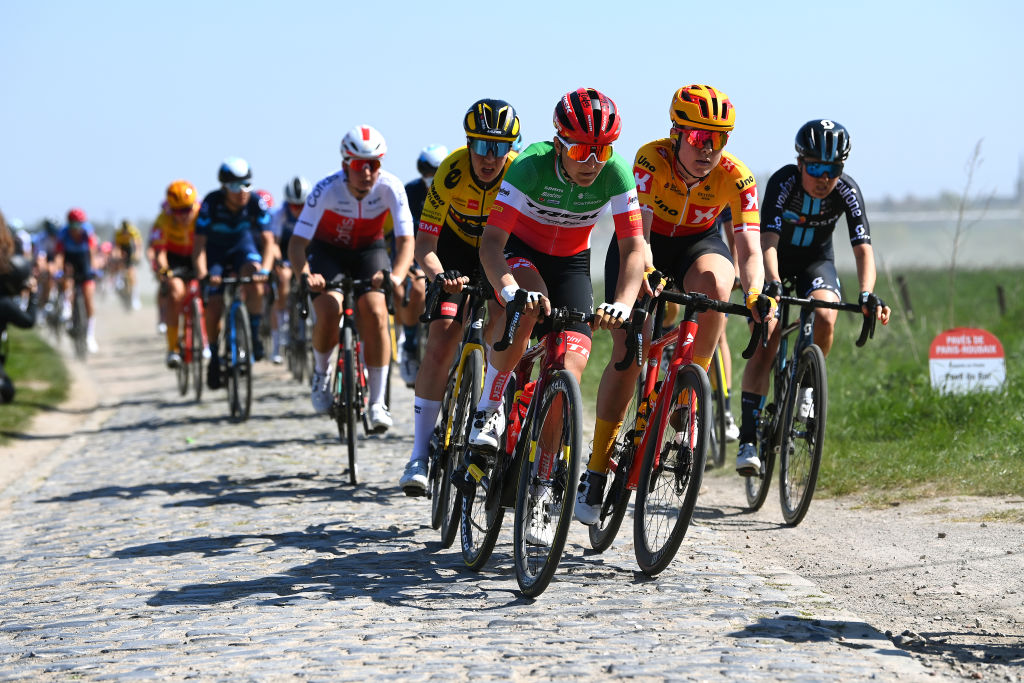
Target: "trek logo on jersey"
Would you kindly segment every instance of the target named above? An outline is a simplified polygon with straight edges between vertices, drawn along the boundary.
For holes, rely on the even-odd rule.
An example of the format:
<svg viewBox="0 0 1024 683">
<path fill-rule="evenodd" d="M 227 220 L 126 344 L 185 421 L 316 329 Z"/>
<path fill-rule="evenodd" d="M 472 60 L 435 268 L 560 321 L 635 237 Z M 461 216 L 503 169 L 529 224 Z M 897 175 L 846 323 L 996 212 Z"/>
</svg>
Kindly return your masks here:
<svg viewBox="0 0 1024 683">
<path fill-rule="evenodd" d="M 633 173 L 638 192 L 646 193 L 650 191 L 650 186 L 652 178 L 651 174 L 647 172 L 637 165 L 638 166 L 634 166 Z"/>
<path fill-rule="evenodd" d="M 713 222 L 719 210 L 719 206 L 710 206 L 690 205 L 691 212 L 687 218 L 686 223 L 693 225 L 707 225 Z"/>
<path fill-rule="evenodd" d="M 743 202 L 742 211 L 758 211 L 758 199 L 757 192 L 755 187 L 752 187 L 741 193 L 741 198 Z"/>
</svg>

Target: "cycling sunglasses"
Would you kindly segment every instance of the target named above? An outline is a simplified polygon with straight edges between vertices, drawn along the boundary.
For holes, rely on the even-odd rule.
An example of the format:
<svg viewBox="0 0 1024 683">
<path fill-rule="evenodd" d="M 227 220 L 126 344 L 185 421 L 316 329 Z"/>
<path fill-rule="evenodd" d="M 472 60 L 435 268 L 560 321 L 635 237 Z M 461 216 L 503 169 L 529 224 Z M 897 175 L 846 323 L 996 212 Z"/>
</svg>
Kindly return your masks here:
<svg viewBox="0 0 1024 683">
<path fill-rule="evenodd" d="M 837 178 L 843 173 L 844 165 L 838 162 L 809 162 L 805 161 L 803 165 L 804 169 L 810 177 L 818 178 L 827 174 L 830 178 Z"/>
<path fill-rule="evenodd" d="M 228 192 L 234 193 L 238 193 L 250 190 L 252 186 L 251 183 L 243 181 L 238 181 L 234 182 L 224 183 L 223 186 Z"/>
<path fill-rule="evenodd" d="M 360 173 L 367 168 L 373 173 L 380 169 L 381 165 L 381 161 L 378 159 L 361 159 L 355 158 L 349 160 L 348 165 L 351 171 L 356 173 Z"/>
<path fill-rule="evenodd" d="M 592 145 L 584 143 L 576 143 L 565 140 L 560 136 L 556 136 L 566 151 L 570 159 L 579 162 L 586 162 L 593 155 L 598 163 L 603 163 L 609 160 L 613 153 L 613 147 L 611 144 L 601 145 Z"/>
<path fill-rule="evenodd" d="M 485 156 L 492 154 L 497 158 L 504 157 L 511 151 L 513 142 L 509 141 L 488 140 L 479 138 L 467 138 L 467 145 L 471 152 L 480 156 Z"/>
<path fill-rule="evenodd" d="M 723 149 L 728 141 L 729 137 L 729 132 L 712 131 L 700 129 L 682 128 L 674 129 L 679 133 L 681 139 L 691 146 L 702 151 L 709 143 L 713 151 L 717 151 Z"/>
</svg>

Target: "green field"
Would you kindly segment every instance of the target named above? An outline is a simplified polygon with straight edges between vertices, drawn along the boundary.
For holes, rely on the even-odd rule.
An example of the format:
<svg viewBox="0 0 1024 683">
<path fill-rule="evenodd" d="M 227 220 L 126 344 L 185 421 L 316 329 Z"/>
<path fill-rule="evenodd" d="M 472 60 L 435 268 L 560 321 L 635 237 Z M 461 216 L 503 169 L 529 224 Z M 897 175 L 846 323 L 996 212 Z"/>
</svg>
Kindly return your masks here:
<svg viewBox="0 0 1024 683">
<path fill-rule="evenodd" d="M 1020 495 L 1024 488 L 1024 310 L 1024 271 L 1017 269 L 957 272 L 952 289 L 948 271 L 905 271 L 898 273 L 905 281 L 914 315 L 909 320 L 895 284 L 880 273 L 877 291 L 894 309 L 893 320 L 861 349 L 854 345 L 861 324 L 853 315 L 840 313 L 833 349 L 828 359 L 829 411 L 819 491 L 827 496 L 853 493 L 880 494 L 879 499 L 906 498 L 934 495 Z M 1007 382 L 1004 391 L 956 396 L 941 395 L 930 388 L 928 349 L 936 334 L 951 327 L 979 327 L 997 335 L 1006 354 Z M 583 379 L 584 402 L 591 416 L 601 373 L 609 352 L 610 340 L 607 334 L 596 334 L 591 360 Z M 736 320 L 729 322 L 728 333 L 734 358 L 732 408 L 739 421 L 739 384 L 744 362 L 738 355 L 747 342 L 746 326 Z M 999 285 L 1004 288 L 1006 312 L 1001 316 L 996 292 Z M 736 445 L 729 445 L 730 470 L 720 476 L 730 476 Z M 845 274 L 843 281 L 855 281 L 853 274 Z"/>
<path fill-rule="evenodd" d="M 12 434 L 24 433 L 33 416 L 41 410 L 53 410 L 68 397 L 69 374 L 59 354 L 44 342 L 36 330 L 25 330 L 14 328 L 8 330 L 10 344 L 8 360 L 5 370 L 15 383 L 16 393 L 13 403 L 0 406 L 0 446 L 10 443 Z"/>
</svg>

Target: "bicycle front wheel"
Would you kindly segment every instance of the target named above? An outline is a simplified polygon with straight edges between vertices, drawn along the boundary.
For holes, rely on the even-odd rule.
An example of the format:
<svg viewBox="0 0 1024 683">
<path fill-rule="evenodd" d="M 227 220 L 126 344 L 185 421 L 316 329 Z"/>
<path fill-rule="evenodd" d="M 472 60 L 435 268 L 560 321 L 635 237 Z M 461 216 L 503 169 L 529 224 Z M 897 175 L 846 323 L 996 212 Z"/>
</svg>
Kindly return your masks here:
<svg viewBox="0 0 1024 683">
<path fill-rule="evenodd" d="M 628 484 L 637 449 L 636 445 L 644 429 L 644 418 L 638 419 L 644 380 L 642 374 L 637 380 L 630 403 L 625 413 L 626 417 L 613 444 L 609 461 L 609 476 L 612 478 L 605 491 L 598 523 L 588 527 L 589 540 L 593 549 L 597 552 L 603 552 L 611 545 L 620 528 L 626 512 L 631 495 Z M 649 411 L 651 406 L 643 405 L 644 410 Z"/>
<path fill-rule="evenodd" d="M 176 376 L 178 389 L 181 396 L 186 396 L 189 389 L 191 374 L 191 366 L 188 356 L 185 352 L 185 348 L 188 341 L 188 331 L 186 325 L 186 333 L 184 337 L 179 338 L 178 347 L 180 358 L 176 371 Z"/>
<path fill-rule="evenodd" d="M 442 548 L 448 548 L 453 544 L 460 525 L 461 509 L 461 496 L 450 480 L 450 474 L 456 470 L 466 451 L 471 420 L 480 396 L 483 368 L 482 351 L 475 350 L 466 356 L 458 389 L 454 397 L 454 410 L 446 414 L 448 422 L 448 436 L 444 454 L 445 463 L 443 469 L 446 478 L 440 483 L 448 489 L 440 526 Z"/>
<path fill-rule="evenodd" d="M 192 314 L 190 331 L 185 339 L 191 344 L 191 360 L 192 380 L 196 401 L 200 402 L 204 383 L 203 378 L 203 361 L 205 349 L 203 342 L 204 335 L 202 334 L 204 322 L 201 302 L 197 297 L 193 302 Z"/>
<path fill-rule="evenodd" d="M 239 421 L 246 421 L 250 415 L 252 394 L 252 363 L 250 331 L 250 323 L 248 313 L 244 306 L 237 306 L 232 313 L 232 325 L 235 337 L 235 348 L 233 356 L 230 360 L 229 382 L 233 385 L 231 413 Z"/>
<path fill-rule="evenodd" d="M 707 375 L 699 365 L 690 364 L 680 368 L 675 379 L 671 395 L 661 394 L 654 419 L 654 430 L 664 420 L 664 426 L 655 439 L 650 439 L 643 458 L 637 492 L 634 530 L 636 558 L 642 571 L 652 576 L 664 570 L 674 557 L 690 523 L 701 484 L 710 437 L 709 408 L 711 389 Z"/>
<path fill-rule="evenodd" d="M 445 446 L 449 421 L 447 416 L 452 413 L 457 389 L 457 366 L 453 366 L 450 370 L 438 417 L 430 440 L 428 462 L 428 491 L 431 501 L 431 525 L 433 529 L 440 529 L 451 495 L 452 487 L 449 480 L 451 474 L 447 469 L 447 462 Z"/>
<path fill-rule="evenodd" d="M 764 406 L 757 417 L 756 432 L 757 437 L 758 457 L 760 461 L 760 469 L 757 475 L 744 478 L 744 489 L 749 511 L 757 511 L 762 507 L 767 497 L 773 472 L 778 436 L 776 427 L 779 421 L 777 413 L 781 402 L 782 387 L 776 385 L 779 377 L 776 359 L 772 367 L 770 378 L 769 396 L 774 396 L 776 400 Z"/>
<path fill-rule="evenodd" d="M 793 386 L 792 399 L 788 404 L 785 419 L 779 471 L 780 500 L 784 519 L 788 525 L 794 526 L 800 523 L 806 514 L 812 499 L 820 466 L 826 420 L 827 402 L 827 380 L 824 356 L 818 345 L 811 344 L 802 353 L 798 362 Z"/>
<path fill-rule="evenodd" d="M 550 583 L 560 561 L 573 515 L 582 441 L 582 402 L 579 386 L 574 376 L 566 370 L 559 370 L 553 374 L 541 397 L 534 395 L 533 401 L 540 401 L 535 412 L 531 406 L 517 446 L 526 449 L 527 457 L 522 458 L 516 502 L 514 533 L 514 561 L 517 580 L 521 591 L 527 597 L 539 596 Z"/>
<path fill-rule="evenodd" d="M 87 314 L 84 295 L 79 285 L 75 285 L 75 288 L 72 311 L 72 334 L 76 356 L 80 360 L 85 360 L 88 352 L 87 339 Z"/>
<path fill-rule="evenodd" d="M 342 328 L 342 343 L 340 351 L 342 355 L 342 364 L 337 371 L 340 375 L 342 401 L 336 416 L 339 428 L 339 432 L 343 432 L 347 447 L 349 479 L 351 485 L 358 485 L 357 444 L 356 423 L 359 412 L 359 403 L 361 399 L 357 391 L 357 374 L 362 370 L 356 364 L 356 349 L 353 332 L 350 325 Z"/>
</svg>

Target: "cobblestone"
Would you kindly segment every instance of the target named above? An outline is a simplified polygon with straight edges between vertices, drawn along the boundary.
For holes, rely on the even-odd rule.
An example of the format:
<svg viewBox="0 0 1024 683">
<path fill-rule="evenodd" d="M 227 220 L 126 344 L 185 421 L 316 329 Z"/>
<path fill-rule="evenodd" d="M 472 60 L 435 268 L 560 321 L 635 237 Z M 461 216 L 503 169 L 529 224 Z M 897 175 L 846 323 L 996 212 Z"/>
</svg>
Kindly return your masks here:
<svg viewBox="0 0 1024 683">
<path fill-rule="evenodd" d="M 429 524 L 429 502 L 404 496 L 396 484 L 412 443 L 411 391 L 393 382 L 394 428 L 386 436 L 360 440 L 361 486 L 348 486 L 344 453 L 332 421 L 312 414 L 307 389 L 289 380 L 280 368 L 256 366 L 252 418 L 243 424 L 229 421 L 223 392 L 206 392 L 201 403 L 177 396 L 173 376 L 162 368 L 161 344 L 144 325 L 109 325 L 89 372 L 99 384 L 102 420 L 83 426 L 2 494 L 7 504 L 0 532 L 0 680 L 121 680 L 195 678 L 202 680 L 490 680 L 627 678 L 641 680 L 935 680 L 943 675 L 921 665 L 856 616 L 839 611 L 814 584 L 778 567 L 751 567 L 708 526 L 693 527 L 673 565 L 653 581 L 636 571 L 629 523 L 607 553 L 591 554 L 583 526 L 575 526 L 554 583 L 536 601 L 519 597 L 511 564 L 511 530 L 506 529 L 487 568 L 478 575 L 464 569 L 457 545 L 444 551 Z M 125 394 L 116 388 L 127 383 L 139 388 Z"/>
</svg>

